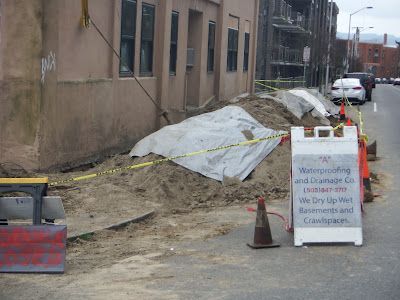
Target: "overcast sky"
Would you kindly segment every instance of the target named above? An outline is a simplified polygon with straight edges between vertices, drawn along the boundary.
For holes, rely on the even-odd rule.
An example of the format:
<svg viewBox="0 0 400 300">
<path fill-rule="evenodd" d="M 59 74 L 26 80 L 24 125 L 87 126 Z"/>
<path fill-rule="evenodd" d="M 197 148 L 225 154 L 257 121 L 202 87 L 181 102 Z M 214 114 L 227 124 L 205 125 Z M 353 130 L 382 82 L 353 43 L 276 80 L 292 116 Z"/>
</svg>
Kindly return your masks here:
<svg viewBox="0 0 400 300">
<path fill-rule="evenodd" d="M 351 22 L 351 27 L 362 27 L 367 28 L 373 25 L 374 29 L 366 29 L 364 33 L 374 33 L 383 35 L 385 33 L 391 34 L 400 37 L 400 0 L 334 0 L 337 4 L 339 8 L 338 23 L 338 32 L 348 33 L 348 30 L 350 13 L 353 13 L 359 9 L 368 6 L 372 6 L 374 9 L 365 9 L 353 15 Z M 351 28 L 352 32 L 355 32 L 355 29 Z"/>
</svg>

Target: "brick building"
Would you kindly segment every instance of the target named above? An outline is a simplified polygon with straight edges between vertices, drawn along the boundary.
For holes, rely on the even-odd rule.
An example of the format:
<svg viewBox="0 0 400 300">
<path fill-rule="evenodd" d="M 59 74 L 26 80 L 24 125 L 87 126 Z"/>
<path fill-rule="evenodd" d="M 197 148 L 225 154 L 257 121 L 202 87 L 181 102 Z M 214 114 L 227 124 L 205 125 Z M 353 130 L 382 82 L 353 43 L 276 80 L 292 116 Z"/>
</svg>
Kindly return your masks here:
<svg viewBox="0 0 400 300">
<path fill-rule="evenodd" d="M 400 50 L 398 46 L 387 46 L 387 36 L 385 33 L 382 43 L 372 43 L 358 42 L 356 45 L 357 50 L 353 52 L 355 52 L 353 59 L 357 59 L 359 64 L 362 69 L 361 71 L 375 74 L 377 78 L 378 77 L 384 77 L 388 78 L 393 77 L 399 77 Z"/>
</svg>

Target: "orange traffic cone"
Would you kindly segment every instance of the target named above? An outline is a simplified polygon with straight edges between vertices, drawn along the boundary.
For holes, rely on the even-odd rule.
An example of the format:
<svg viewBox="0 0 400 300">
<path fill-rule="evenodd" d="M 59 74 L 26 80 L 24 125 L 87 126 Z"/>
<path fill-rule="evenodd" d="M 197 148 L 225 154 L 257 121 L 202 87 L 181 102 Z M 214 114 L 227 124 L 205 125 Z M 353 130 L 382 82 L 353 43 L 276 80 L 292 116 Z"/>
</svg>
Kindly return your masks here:
<svg viewBox="0 0 400 300">
<path fill-rule="evenodd" d="M 352 123 L 350 118 L 348 118 L 347 121 L 346 126 L 352 126 Z"/>
<path fill-rule="evenodd" d="M 279 247 L 280 245 L 273 242 L 265 205 L 265 201 L 261 196 L 258 200 L 257 214 L 255 228 L 254 237 L 254 241 L 251 243 L 247 243 L 248 246 L 254 249 Z"/>
<path fill-rule="evenodd" d="M 344 101 L 343 99 L 341 103 L 340 114 L 340 120 L 343 121 L 346 119 L 345 112 Z"/>
</svg>

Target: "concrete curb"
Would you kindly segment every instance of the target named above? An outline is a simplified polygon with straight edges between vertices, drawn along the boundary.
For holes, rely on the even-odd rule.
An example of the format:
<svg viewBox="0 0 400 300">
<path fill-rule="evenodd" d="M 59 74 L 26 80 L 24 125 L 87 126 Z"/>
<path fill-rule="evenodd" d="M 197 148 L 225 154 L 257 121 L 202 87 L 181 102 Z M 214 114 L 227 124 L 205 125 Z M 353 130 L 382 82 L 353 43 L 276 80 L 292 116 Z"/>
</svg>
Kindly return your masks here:
<svg viewBox="0 0 400 300">
<path fill-rule="evenodd" d="M 72 242 L 79 238 L 86 236 L 90 236 L 96 233 L 97 232 L 104 230 L 113 229 L 118 229 L 126 226 L 132 223 L 139 223 L 148 219 L 154 216 L 155 212 L 154 210 L 141 215 L 130 219 L 128 219 L 120 222 L 106 227 L 86 232 L 73 235 L 68 237 L 67 240 L 68 242 Z"/>
</svg>

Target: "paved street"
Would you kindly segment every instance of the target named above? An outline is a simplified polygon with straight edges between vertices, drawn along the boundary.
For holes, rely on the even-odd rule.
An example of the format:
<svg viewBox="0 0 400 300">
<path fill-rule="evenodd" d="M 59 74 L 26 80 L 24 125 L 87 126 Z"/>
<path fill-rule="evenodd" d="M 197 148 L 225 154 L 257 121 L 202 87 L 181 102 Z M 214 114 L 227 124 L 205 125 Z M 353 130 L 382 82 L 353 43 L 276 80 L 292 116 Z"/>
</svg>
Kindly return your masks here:
<svg viewBox="0 0 400 300">
<path fill-rule="evenodd" d="M 366 130 L 371 140 L 376 139 L 378 143 L 378 152 L 379 160 L 370 164 L 371 170 L 381 175 L 388 187 L 383 197 L 376 198 L 374 203 L 367 203 L 363 221 L 364 244 L 361 248 L 350 245 L 293 247 L 293 235 L 285 232 L 279 219 L 271 217 L 273 237 L 281 244 L 281 248 L 258 250 L 250 250 L 245 243 L 253 238 L 253 224 L 239 228 L 224 236 L 205 242 L 198 242 L 179 246 L 198 255 L 171 256 L 166 262 L 173 277 L 157 283 L 152 288 L 167 291 L 172 291 L 183 299 L 400 299 L 400 213 L 399 196 L 400 165 L 399 161 L 400 137 L 398 128 L 400 116 L 400 88 L 389 85 L 378 85 L 373 94 L 373 102 L 368 102 L 361 108 L 364 114 Z M 280 205 L 280 210 L 287 215 L 287 203 Z"/>
</svg>

